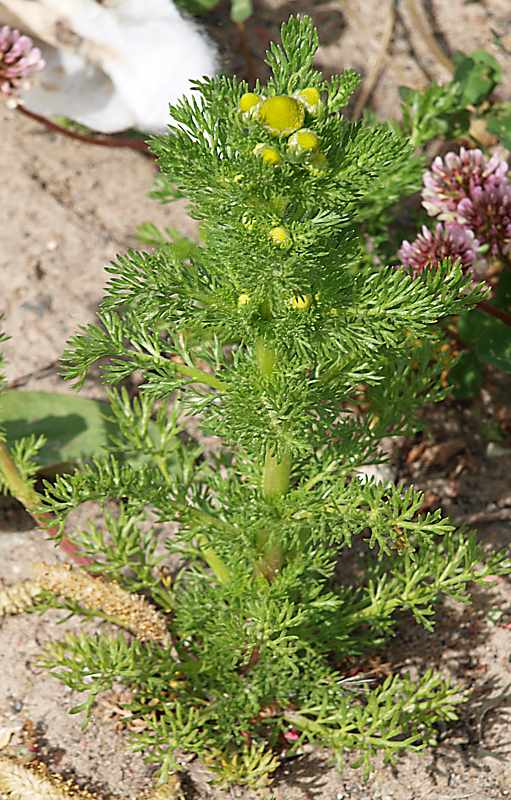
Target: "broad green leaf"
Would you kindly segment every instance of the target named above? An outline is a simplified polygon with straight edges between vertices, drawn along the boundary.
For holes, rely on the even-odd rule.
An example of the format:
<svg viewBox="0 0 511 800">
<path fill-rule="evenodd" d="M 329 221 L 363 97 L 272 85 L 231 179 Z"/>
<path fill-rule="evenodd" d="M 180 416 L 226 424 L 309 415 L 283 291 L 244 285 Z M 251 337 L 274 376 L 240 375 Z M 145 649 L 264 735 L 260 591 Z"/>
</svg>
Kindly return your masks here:
<svg viewBox="0 0 511 800">
<path fill-rule="evenodd" d="M 459 323 L 459 335 L 464 342 L 472 346 L 475 354 L 481 361 L 492 365 L 506 372 L 511 373 L 511 328 L 498 319 L 479 311 L 474 311 L 461 315 Z"/>
<path fill-rule="evenodd" d="M 109 406 L 106 402 L 79 397 L 74 395 L 29 391 L 8 390 L 0 394 L 0 425 L 6 434 L 8 444 L 12 445 L 18 439 L 34 434 L 38 436 L 43 435 L 47 441 L 38 456 L 38 460 L 43 468 L 73 462 L 99 455 L 106 448 L 109 437 L 115 430 L 114 425 L 108 420 Z"/>
<path fill-rule="evenodd" d="M 455 72 L 453 78 L 461 87 L 463 100 L 465 105 L 478 105 L 490 95 L 501 79 L 501 69 L 495 58 L 484 50 L 478 50 L 468 55 L 459 52 L 454 54 Z"/>
<path fill-rule="evenodd" d="M 483 371 L 481 363 L 477 358 L 474 353 L 466 350 L 460 357 L 449 373 L 449 379 L 453 386 L 453 394 L 458 399 L 467 399 L 476 396 L 481 388 L 483 381 Z"/>
<path fill-rule="evenodd" d="M 493 107 L 489 114 L 485 117 L 488 131 L 496 135 L 507 149 L 511 149 L 511 103 L 502 103 Z"/>
</svg>

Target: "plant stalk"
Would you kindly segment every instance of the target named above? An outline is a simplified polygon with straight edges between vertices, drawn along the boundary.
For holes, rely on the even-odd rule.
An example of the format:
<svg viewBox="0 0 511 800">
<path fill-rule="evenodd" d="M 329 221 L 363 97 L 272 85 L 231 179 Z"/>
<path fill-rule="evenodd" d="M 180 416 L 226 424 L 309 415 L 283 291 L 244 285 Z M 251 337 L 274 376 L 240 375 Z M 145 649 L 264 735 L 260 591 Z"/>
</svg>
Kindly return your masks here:
<svg viewBox="0 0 511 800">
<path fill-rule="evenodd" d="M 229 583 L 231 579 L 231 576 L 228 568 L 220 557 L 208 544 L 206 537 L 202 535 L 196 537 L 200 550 L 201 555 L 212 571 L 219 582 L 224 585 Z"/>
<path fill-rule="evenodd" d="M 195 382 L 202 383 L 210 386 L 221 391 L 225 388 L 223 382 L 214 376 L 196 367 L 192 367 L 178 362 L 173 362 L 173 366 L 175 367 L 176 371 L 190 378 Z"/>
<path fill-rule="evenodd" d="M 101 135 L 95 136 L 79 133 L 62 126 L 46 117 L 29 110 L 22 104 L 18 104 L 15 110 L 34 121 L 50 130 L 83 143 L 106 147 L 116 147 L 133 149 L 152 157 L 152 155 L 146 142 L 142 139 L 111 135 Z"/>
<path fill-rule="evenodd" d="M 18 469 L 5 442 L 0 441 L 0 470 L 10 494 L 21 503 L 39 526 L 46 531 L 50 537 L 55 538 L 58 534 L 58 530 L 51 525 L 52 519 L 50 515 L 39 511 L 40 503 L 40 498 L 38 494 L 33 488 L 29 481 L 25 480 Z M 77 546 L 67 538 L 63 538 L 60 543 L 60 547 L 78 564 L 84 566 L 91 564 L 93 560 L 81 554 Z"/>
<path fill-rule="evenodd" d="M 511 326 L 511 314 L 501 309 L 496 307 L 485 301 L 482 301 L 475 307 L 479 310 L 498 319 L 508 326 Z"/>
</svg>

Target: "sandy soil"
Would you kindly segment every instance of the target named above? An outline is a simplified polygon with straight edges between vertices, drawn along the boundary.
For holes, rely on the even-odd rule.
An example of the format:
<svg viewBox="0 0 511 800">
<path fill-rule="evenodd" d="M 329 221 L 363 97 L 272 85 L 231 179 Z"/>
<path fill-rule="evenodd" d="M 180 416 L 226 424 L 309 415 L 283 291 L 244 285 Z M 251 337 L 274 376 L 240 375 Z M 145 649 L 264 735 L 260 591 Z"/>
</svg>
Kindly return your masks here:
<svg viewBox="0 0 511 800">
<path fill-rule="evenodd" d="M 67 339 L 79 325 L 92 320 L 106 278 L 102 267 L 116 254 L 136 245 L 135 228 L 148 219 L 161 226 L 172 224 L 186 233 L 194 230 L 182 204 L 162 208 L 147 197 L 154 175 L 154 164 L 137 153 L 83 146 L 49 133 L 0 108 L 0 173 L 3 177 L 0 238 L 1 312 L 5 316 L 3 327 L 12 337 L 5 349 L 9 379 L 29 388 L 70 391 L 57 376 L 55 363 Z M 274 800 L 494 800 L 511 796 L 507 688 L 511 681 L 511 585 L 503 579 L 476 593 L 473 608 L 448 606 L 434 635 L 427 635 L 405 620 L 397 640 L 379 662 L 423 668 L 434 662 L 475 692 L 457 727 L 443 733 L 439 749 L 403 759 L 397 769 L 379 766 L 367 784 L 348 767 L 342 775 L 332 768 L 326 754 L 316 752 L 284 765 L 273 787 Z M 84 786 L 134 799 L 150 781 L 150 770 L 129 751 L 126 733 L 119 731 L 110 705 L 100 703 L 91 728 L 83 732 L 80 719 L 67 713 L 80 699 L 49 678 L 35 664 L 41 645 L 81 625 L 74 619 L 60 626 L 61 613 L 55 611 L 42 617 L 27 615 L 0 623 L 0 747 L 11 732 L 10 746 L 23 754 L 28 747 L 23 725 L 36 731 L 29 744 L 57 771 L 74 775 Z M 400 3 L 392 38 L 383 55 L 382 38 L 388 25 L 389 3 L 375 0 L 346 0 L 342 2 L 255 2 L 256 14 L 246 25 L 245 40 L 253 59 L 252 72 L 261 72 L 259 60 L 265 45 L 291 10 L 310 11 L 318 24 L 323 43 L 318 60 L 328 72 L 352 65 L 367 76 L 374 72 L 373 107 L 383 116 L 396 113 L 398 84 L 421 86 L 431 78 L 442 79 L 448 74 L 411 21 L 409 3 Z M 425 487 L 431 504 L 443 504 L 456 518 L 509 505 L 511 457 L 497 454 L 479 434 L 477 413 L 454 407 L 432 420 L 425 452 L 433 444 L 462 438 L 465 446 L 433 464 L 420 456 L 406 460 L 414 443 L 404 443 L 398 464 L 400 477 Z M 511 7 L 508 0 L 487 0 L 483 3 L 437 0 L 424 4 L 423 18 L 433 26 L 438 44 L 449 57 L 455 49 L 489 48 L 500 60 L 508 78 L 511 72 L 511 58 L 492 44 L 492 30 L 510 33 Z M 3 500 L 0 509 L 0 578 L 8 584 L 28 574 L 32 562 L 62 558 L 16 507 Z M 238 32 L 225 24 L 227 4 L 211 17 L 210 28 L 221 43 L 227 64 L 247 70 Z M 185 791 L 187 798 L 224 800 L 253 794 L 234 791 L 225 793 L 212 787 L 200 765 L 193 763 L 186 767 Z M 481 525 L 481 535 L 489 547 L 508 544 L 509 522 Z M 101 396 L 103 390 L 92 381 L 84 390 L 91 396 Z M 503 91 L 511 94 L 508 80 Z"/>
</svg>

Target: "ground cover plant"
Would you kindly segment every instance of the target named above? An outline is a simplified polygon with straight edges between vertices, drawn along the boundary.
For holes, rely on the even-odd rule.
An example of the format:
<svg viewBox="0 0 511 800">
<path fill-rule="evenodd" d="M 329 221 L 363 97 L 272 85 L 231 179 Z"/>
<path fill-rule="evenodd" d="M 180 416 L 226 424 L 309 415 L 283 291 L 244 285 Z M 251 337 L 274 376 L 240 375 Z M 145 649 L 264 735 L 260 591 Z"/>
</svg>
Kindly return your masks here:
<svg viewBox="0 0 511 800">
<path fill-rule="evenodd" d="M 383 211 L 415 185 L 422 168 L 409 136 L 389 125 L 349 121 L 340 114 L 358 83 L 352 71 L 326 82 L 312 65 L 318 39 L 309 18 L 292 18 L 282 29 L 282 46 L 272 45 L 267 58 L 273 74 L 265 87 L 222 77 L 197 83 L 198 99 L 174 106 L 169 134 L 152 142 L 162 169 L 161 197 L 185 196 L 201 226 L 201 243 L 164 242 L 153 252 L 129 252 L 110 267 L 111 279 L 98 322 L 73 339 L 63 359 L 68 378 L 80 382 L 94 364 L 112 389 L 110 452 L 48 484 L 38 509 L 32 493 L 25 503 L 50 521 L 61 538 L 69 513 L 90 500 L 104 510 L 104 526 L 65 532 L 84 561 L 83 570 L 41 567 L 34 582 L 2 595 L 3 609 L 58 604 L 86 614 L 99 613 L 130 631 L 132 636 L 74 636 L 50 647 L 43 658 L 56 677 L 89 696 L 80 709 L 91 710 L 96 696 L 120 681 L 132 690 L 127 710 L 141 725 L 133 743 L 166 773 L 179 767 L 179 751 L 201 755 L 222 780 L 260 786 L 268 780 L 283 749 L 293 755 L 307 742 L 328 746 L 341 763 L 347 753 L 366 768 L 378 751 L 390 759 L 406 749 L 421 749 L 433 740 L 437 723 L 452 719 L 461 695 L 439 675 L 430 672 L 414 677 L 399 672 L 378 683 L 347 677 L 346 662 L 375 650 L 390 636 L 403 611 L 428 628 L 434 624 L 435 606 L 446 596 L 465 599 L 470 582 L 509 569 L 502 556 L 485 557 L 469 533 L 456 530 L 440 512 L 421 513 L 422 495 L 409 489 L 360 481 L 355 469 L 379 459 L 381 438 L 414 430 L 414 414 L 424 403 L 443 397 L 440 322 L 485 300 L 488 293 L 452 257 L 413 272 L 370 257 L 364 243 Z M 42 441 L 36 440 L 13 454 L 1 448 L 5 484 L 15 495 L 33 474 L 33 458 Z M 166 544 L 174 559 L 173 572 L 162 571 L 145 518 L 178 525 Z M 185 436 L 185 416 L 198 413 L 204 433 L 221 437 L 222 448 L 209 452 Z M 133 402 L 121 383 L 135 375 L 140 386 Z"/>
</svg>

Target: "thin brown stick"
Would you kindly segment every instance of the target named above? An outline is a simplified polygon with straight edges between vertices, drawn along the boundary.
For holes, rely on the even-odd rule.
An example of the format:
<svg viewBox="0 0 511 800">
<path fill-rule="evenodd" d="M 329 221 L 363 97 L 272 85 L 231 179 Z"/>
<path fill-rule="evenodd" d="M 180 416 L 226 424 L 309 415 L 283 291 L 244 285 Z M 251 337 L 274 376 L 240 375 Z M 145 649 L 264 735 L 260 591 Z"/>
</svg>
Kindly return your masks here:
<svg viewBox="0 0 511 800">
<path fill-rule="evenodd" d="M 421 39 L 430 52 L 434 59 L 439 63 L 450 73 L 454 73 L 454 65 L 450 58 L 447 56 L 438 44 L 430 28 L 427 20 L 420 0 L 401 0 L 402 4 L 406 9 L 412 23 L 414 31 Z"/>
<path fill-rule="evenodd" d="M 371 96 L 380 76 L 382 70 L 388 58 L 388 50 L 392 40 L 395 22 L 395 9 L 394 0 L 390 0 L 387 16 L 387 23 L 384 29 L 380 49 L 363 83 L 354 108 L 353 115 L 353 119 L 357 119 L 361 114 Z"/>
<path fill-rule="evenodd" d="M 16 105 L 16 110 L 20 113 L 50 130 L 56 132 L 74 140 L 84 143 L 98 146 L 127 148 L 142 152 L 152 157 L 147 143 L 142 139 L 112 135 L 103 135 L 93 136 L 76 132 L 58 124 L 46 117 L 30 110 L 26 108 L 23 104 Z"/>
<path fill-rule="evenodd" d="M 511 314 L 501 309 L 496 307 L 485 301 L 481 301 L 477 306 L 477 309 L 481 311 L 498 319 L 508 326 L 511 326 Z"/>
</svg>

